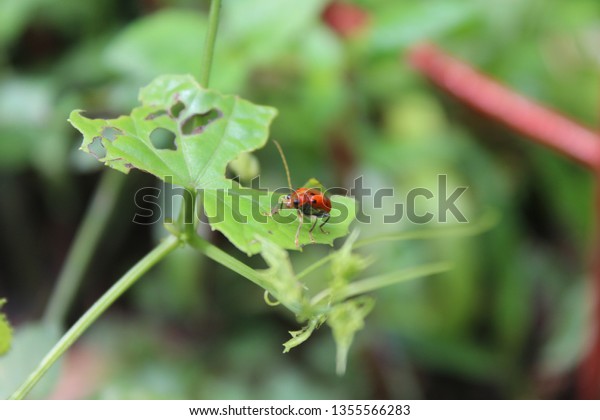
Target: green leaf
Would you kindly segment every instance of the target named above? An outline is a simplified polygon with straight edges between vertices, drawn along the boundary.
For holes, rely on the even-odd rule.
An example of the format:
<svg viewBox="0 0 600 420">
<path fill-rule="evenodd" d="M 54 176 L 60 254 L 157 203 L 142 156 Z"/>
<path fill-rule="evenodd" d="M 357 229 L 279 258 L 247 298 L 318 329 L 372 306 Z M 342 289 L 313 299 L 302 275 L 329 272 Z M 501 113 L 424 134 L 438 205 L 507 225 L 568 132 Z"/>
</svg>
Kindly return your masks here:
<svg viewBox="0 0 600 420">
<path fill-rule="evenodd" d="M 310 319 L 306 326 L 299 330 L 289 331 L 292 338 L 283 344 L 284 348 L 283 353 L 287 353 L 293 348 L 301 344 L 307 340 L 312 334 L 314 330 L 320 327 L 325 320 L 325 316 L 317 316 Z"/>
<path fill-rule="evenodd" d="M 361 297 L 341 303 L 333 307 L 330 312 L 327 321 L 332 330 L 337 349 L 336 360 L 336 371 L 338 375 L 344 375 L 347 362 L 347 355 L 355 334 L 364 327 L 364 319 L 374 307 L 374 299 L 366 297 Z"/>
<path fill-rule="evenodd" d="M 113 168 L 126 173 L 133 167 L 151 173 L 164 181 L 191 189 L 212 188 L 226 188 L 230 185 L 224 176 L 227 164 L 241 154 L 262 147 L 267 140 L 269 126 L 276 113 L 276 109 L 255 105 L 236 96 L 226 95 L 202 87 L 190 76 L 160 76 L 140 92 L 141 106 L 133 109 L 131 115 L 109 120 L 85 118 L 80 111 L 72 111 L 69 122 L 85 136 L 80 149 L 96 156 L 100 161 Z"/>
<path fill-rule="evenodd" d="M 356 229 L 346 240 L 344 244 L 338 251 L 334 252 L 331 261 L 332 280 L 330 282 L 330 287 L 332 291 L 331 295 L 332 299 L 343 289 L 345 289 L 347 285 L 353 277 L 366 269 L 371 264 L 373 259 L 369 257 L 365 257 L 357 253 L 353 253 L 352 250 L 358 237 L 358 232 Z"/>
<path fill-rule="evenodd" d="M 278 197 L 273 192 L 261 191 L 242 187 L 233 181 L 229 181 L 229 188 L 218 190 L 203 190 L 204 202 L 204 209 L 211 227 L 221 232 L 239 249 L 250 255 L 260 252 L 262 247 L 261 242 L 255 238 L 259 237 L 266 238 L 271 242 L 285 249 L 302 250 L 295 245 L 295 237 L 299 222 L 296 210 L 283 210 L 275 216 L 268 216 Z M 355 218 L 355 202 L 352 198 L 333 195 L 331 199 L 332 203 L 331 218 L 323 228 L 328 234 L 322 233 L 317 227 L 313 232 L 315 243 L 332 245 L 335 239 L 344 236 L 348 233 L 349 226 Z M 304 217 L 303 225 L 300 231 L 299 242 L 301 246 L 311 243 L 308 231 L 313 223 L 309 217 Z"/>
<path fill-rule="evenodd" d="M 472 20 L 477 9 L 477 5 L 472 2 L 438 0 L 425 2 L 410 2 L 401 7 L 394 3 L 381 2 L 375 11 L 375 20 L 371 34 L 369 44 L 371 52 L 378 53 L 391 52 L 395 53 L 399 50 L 424 39 L 429 39 L 444 34 L 461 26 Z"/>
<path fill-rule="evenodd" d="M 3 0 L 0 4 L 0 51 L 11 44 L 14 39 L 16 39 L 26 26 L 28 21 L 36 11 L 46 0 Z"/>
<path fill-rule="evenodd" d="M 162 74 L 168 74 L 174 72 L 196 72 L 202 52 L 204 35 L 206 31 L 207 21 L 204 15 L 188 10 L 170 10 L 166 9 L 137 20 L 126 26 L 109 44 L 104 55 L 106 65 L 118 72 L 145 83 Z"/>
<path fill-rule="evenodd" d="M 0 312 L 0 355 L 4 354 L 9 350 L 11 346 L 12 336 L 12 329 L 8 320 L 4 314 Z M 0 310 L 5 303 L 6 303 L 6 299 L 0 299 Z"/>
<path fill-rule="evenodd" d="M 318 191 L 324 192 L 325 190 L 324 185 L 323 187 L 322 183 L 315 178 L 310 178 L 303 186 L 302 188 L 313 189 L 320 190 Z"/>
</svg>

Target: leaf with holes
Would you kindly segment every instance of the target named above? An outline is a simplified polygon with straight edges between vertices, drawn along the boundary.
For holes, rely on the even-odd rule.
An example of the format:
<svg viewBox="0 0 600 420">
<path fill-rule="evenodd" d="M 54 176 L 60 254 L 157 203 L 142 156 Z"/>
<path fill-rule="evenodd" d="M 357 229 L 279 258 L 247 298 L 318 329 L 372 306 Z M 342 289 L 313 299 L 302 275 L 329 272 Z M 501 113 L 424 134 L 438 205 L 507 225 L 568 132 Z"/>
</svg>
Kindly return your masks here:
<svg viewBox="0 0 600 420">
<path fill-rule="evenodd" d="M 295 236 L 300 224 L 296 209 L 285 209 L 275 216 L 268 215 L 277 199 L 277 194 L 263 190 L 244 188 L 235 182 L 229 181 L 229 187 L 224 189 L 203 190 L 203 208 L 213 230 L 219 230 L 239 249 L 250 255 L 260 252 L 263 244 L 255 237 L 260 236 L 285 249 L 302 250 L 295 245 Z M 350 224 L 354 221 L 356 203 L 354 199 L 334 194 L 331 198 L 332 205 L 331 216 L 322 232 L 317 225 L 312 233 L 316 244 L 332 244 L 335 239 L 347 235 Z M 315 222 L 321 224 L 322 219 L 313 220 L 309 217 L 305 216 L 300 230 L 299 239 L 300 246 L 311 244 L 309 230 Z"/>
<path fill-rule="evenodd" d="M 134 109 L 130 115 L 108 120 L 87 118 L 78 111 L 72 111 L 69 122 L 85 136 L 80 149 L 95 156 L 100 162 L 127 174 L 132 167 L 151 173 L 164 181 L 191 189 L 226 188 L 228 184 L 225 175 L 227 164 L 241 154 L 262 147 L 267 140 L 270 125 L 277 112 L 274 108 L 255 105 L 236 96 L 222 94 L 202 87 L 190 76 L 160 76 L 140 91 L 141 106 Z"/>
</svg>

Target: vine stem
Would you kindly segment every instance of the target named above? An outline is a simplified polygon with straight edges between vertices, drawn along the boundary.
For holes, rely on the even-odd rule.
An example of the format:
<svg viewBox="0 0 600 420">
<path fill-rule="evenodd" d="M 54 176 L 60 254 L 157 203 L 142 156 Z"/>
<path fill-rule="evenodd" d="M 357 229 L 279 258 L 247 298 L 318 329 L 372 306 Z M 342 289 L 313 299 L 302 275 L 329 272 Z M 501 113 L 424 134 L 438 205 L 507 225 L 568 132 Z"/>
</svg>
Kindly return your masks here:
<svg viewBox="0 0 600 420">
<path fill-rule="evenodd" d="M 200 84 L 206 88 L 208 88 L 214 53 L 214 49 L 219 21 L 221 5 L 221 0 L 212 0 L 209 13 L 209 20 L 206 39 L 205 40 L 205 45 L 200 72 Z"/>
<path fill-rule="evenodd" d="M 465 226 L 453 226 L 441 229 L 415 230 L 384 235 L 379 235 L 375 237 L 368 238 L 355 242 L 352 246 L 352 250 L 377 243 L 389 241 L 416 240 L 449 237 L 459 237 L 474 236 L 482 233 L 491 228 L 498 222 L 499 216 L 495 211 L 489 211 L 478 221 Z M 307 267 L 297 275 L 297 279 L 301 279 L 331 261 L 335 254 L 331 253 Z"/>
<path fill-rule="evenodd" d="M 301 309 L 300 307 L 291 306 L 281 301 L 277 295 L 265 281 L 259 272 L 248 266 L 196 234 L 189 242 L 191 246 L 197 249 L 207 257 L 249 280 L 263 289 L 268 290 L 281 304 L 297 315 Z"/>
<path fill-rule="evenodd" d="M 185 194 L 181 220 L 183 224 L 180 234 L 170 236 L 157 246 L 126 273 L 85 312 L 79 319 L 62 337 L 46 355 L 21 386 L 11 395 L 9 399 L 23 399 L 39 381 L 48 370 L 95 321 L 106 310 L 147 271 L 182 244 L 189 243 L 204 251 L 208 257 L 214 259 L 258 284 L 262 283 L 261 277 L 252 269 L 205 241 L 201 242 L 195 231 L 196 192 L 189 194 Z M 100 223 L 91 216 L 108 218 L 108 212 L 102 212 L 101 200 L 103 195 L 99 191 L 96 196 L 100 202 L 93 201 L 80 232 L 77 236 L 67 263 L 61 274 L 58 289 L 53 296 L 45 315 L 45 320 L 52 321 L 64 318 L 68 304 L 76 290 L 80 276 L 88 262 L 106 221 Z M 221 0 L 211 0 L 207 33 L 200 77 L 200 82 L 204 87 L 208 87 L 220 14 Z M 100 190 L 116 188 L 110 184 L 117 182 L 113 176 L 105 175 Z M 192 223 L 186 223 L 192 215 Z"/>
<path fill-rule="evenodd" d="M 23 399 L 43 376 L 46 372 L 65 352 L 92 324 L 108 308 L 145 273 L 158 262 L 182 244 L 181 240 L 175 236 L 169 236 L 129 270 L 84 313 L 79 319 L 63 336 L 48 353 L 20 387 L 11 395 L 9 399 Z"/>
<path fill-rule="evenodd" d="M 66 315 L 86 269 L 109 220 L 126 177 L 122 174 L 115 171 L 107 171 L 102 176 L 93 198 L 87 210 L 71 246 L 44 314 L 44 322 L 60 325 L 64 324 Z"/>
</svg>

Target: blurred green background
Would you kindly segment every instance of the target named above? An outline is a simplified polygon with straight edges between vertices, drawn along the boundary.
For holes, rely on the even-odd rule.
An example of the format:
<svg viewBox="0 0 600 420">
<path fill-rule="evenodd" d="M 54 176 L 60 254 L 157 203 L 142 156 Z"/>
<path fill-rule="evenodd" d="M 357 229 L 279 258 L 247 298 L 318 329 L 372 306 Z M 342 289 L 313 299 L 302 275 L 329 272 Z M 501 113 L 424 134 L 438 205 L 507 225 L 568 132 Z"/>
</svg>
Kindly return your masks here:
<svg viewBox="0 0 600 420">
<path fill-rule="evenodd" d="M 288 312 L 265 305 L 259 288 L 192 251 L 181 250 L 141 279 L 75 346 L 38 397 L 93 398 L 403 399 L 408 398 L 573 398 L 576 371 L 590 334 L 586 325 L 586 283 L 593 217 L 592 178 L 586 171 L 443 96 L 407 65 L 406 50 L 417 41 L 430 40 L 517 90 L 591 127 L 597 124 L 600 84 L 600 3 L 596 0 L 426 0 L 351 1 L 368 15 L 368 21 L 350 37 L 339 35 L 322 17 L 330 2 L 323 0 L 224 0 L 210 87 L 280 109 L 271 134 L 284 148 L 296 186 L 315 176 L 326 185 L 350 188 L 355 177 L 362 175 L 370 188 L 395 187 L 396 197 L 384 200 L 384 210 L 364 202 L 365 211 L 375 216 L 370 224 L 356 224 L 364 236 L 418 228 L 405 219 L 390 226 L 380 216 L 415 187 L 437 188 L 437 174 L 448 174 L 449 185 L 470 187 L 457 203 L 470 221 L 477 221 L 492 209 L 502 216 L 495 227 L 480 236 L 386 243 L 367 250 L 377 256 L 372 272 L 382 272 L 439 260 L 451 260 L 456 268 L 446 274 L 401 284 L 376 293 L 377 305 L 352 347 L 346 376 L 335 376 L 335 344 L 325 326 L 301 347 L 283 355 L 281 344 L 298 325 Z M 72 108 L 109 116 L 124 114 L 137 104 L 137 90 L 162 73 L 198 73 L 207 21 L 208 1 L 176 0 L 2 0 L 0 12 L 0 296 L 9 298 L 5 310 L 17 329 L 41 316 L 72 240 L 104 168 L 77 149 L 81 136 L 65 121 Z M 135 190 L 159 184 L 146 173 L 130 173 L 67 319 L 71 323 L 164 235 L 163 227 L 133 225 Z M 272 188 L 286 186 L 285 174 L 274 146 L 257 152 L 263 183 Z M 297 270 L 329 252 L 327 246 L 315 246 L 292 256 Z M 262 259 L 243 256 L 219 235 L 203 230 L 215 243 L 254 266 L 263 267 Z M 44 354 L 47 346 L 31 344 Z M 434 203 L 419 209 L 435 211 Z"/>
</svg>

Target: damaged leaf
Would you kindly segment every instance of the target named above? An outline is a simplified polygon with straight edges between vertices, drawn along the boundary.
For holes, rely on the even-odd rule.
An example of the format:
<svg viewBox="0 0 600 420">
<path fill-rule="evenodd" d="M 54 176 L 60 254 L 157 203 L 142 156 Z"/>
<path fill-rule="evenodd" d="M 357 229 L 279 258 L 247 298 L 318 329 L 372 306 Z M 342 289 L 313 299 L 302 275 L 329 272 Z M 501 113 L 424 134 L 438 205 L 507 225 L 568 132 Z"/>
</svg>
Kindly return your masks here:
<svg viewBox="0 0 600 420">
<path fill-rule="evenodd" d="M 126 173 L 135 168 L 151 173 L 164 181 L 191 189 L 227 188 L 228 184 L 225 175 L 227 164 L 243 153 L 262 147 L 267 140 L 270 125 L 277 112 L 274 108 L 255 105 L 236 96 L 222 94 L 202 87 L 189 75 L 183 76 L 172 75 L 159 77 L 140 91 L 141 106 L 133 109 L 130 115 L 108 120 L 87 118 L 78 111 L 73 111 L 68 121 L 84 135 L 81 150 L 93 155 L 100 161 L 113 168 Z"/>
</svg>

